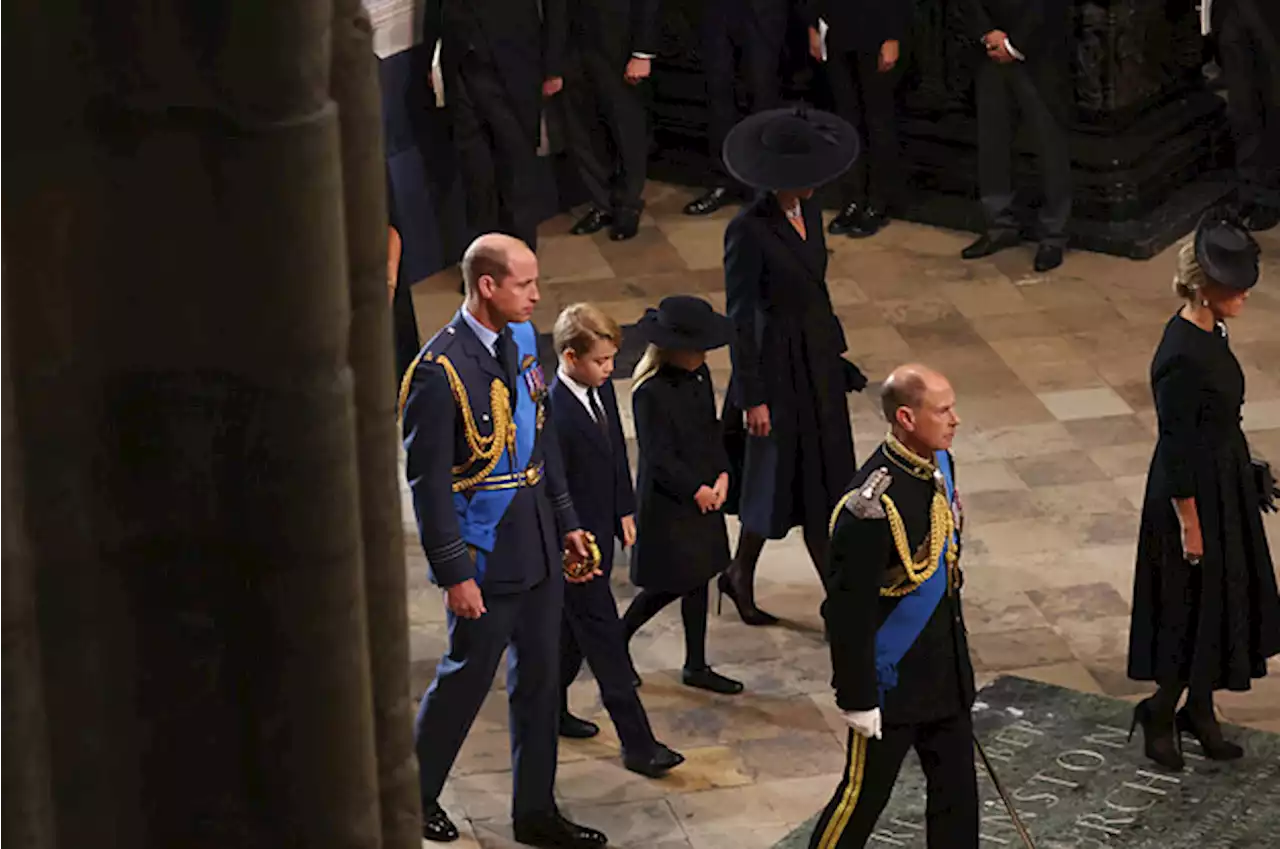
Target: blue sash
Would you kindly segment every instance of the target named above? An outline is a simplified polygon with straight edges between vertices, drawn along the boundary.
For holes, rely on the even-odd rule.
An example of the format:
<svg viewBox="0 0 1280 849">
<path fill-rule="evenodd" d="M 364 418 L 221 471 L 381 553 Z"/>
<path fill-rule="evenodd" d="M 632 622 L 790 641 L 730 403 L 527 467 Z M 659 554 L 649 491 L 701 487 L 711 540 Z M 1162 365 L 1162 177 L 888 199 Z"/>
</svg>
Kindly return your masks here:
<svg viewBox="0 0 1280 849">
<path fill-rule="evenodd" d="M 946 561 L 947 551 L 954 541 L 954 534 L 945 541 L 939 557 L 938 567 L 928 579 L 902 598 L 876 632 L 876 669 L 880 700 L 883 705 L 884 694 L 898 684 L 898 664 L 919 636 L 946 592 L 948 579 Z M 934 456 L 944 479 L 949 509 L 954 502 L 954 481 L 949 456 L 946 451 L 937 451 Z"/>
<path fill-rule="evenodd" d="M 542 385 L 541 368 L 537 361 L 537 338 L 532 323 L 509 323 L 518 354 L 520 377 L 510 389 L 513 422 L 515 426 L 515 457 L 505 448 L 490 476 L 522 472 L 529 464 L 536 443 L 539 400 L 534 397 Z M 497 526 L 519 489 L 514 487 L 505 489 L 473 490 L 453 493 L 453 502 L 464 542 L 475 549 L 477 584 L 484 580 L 486 556 L 494 550 Z"/>
</svg>

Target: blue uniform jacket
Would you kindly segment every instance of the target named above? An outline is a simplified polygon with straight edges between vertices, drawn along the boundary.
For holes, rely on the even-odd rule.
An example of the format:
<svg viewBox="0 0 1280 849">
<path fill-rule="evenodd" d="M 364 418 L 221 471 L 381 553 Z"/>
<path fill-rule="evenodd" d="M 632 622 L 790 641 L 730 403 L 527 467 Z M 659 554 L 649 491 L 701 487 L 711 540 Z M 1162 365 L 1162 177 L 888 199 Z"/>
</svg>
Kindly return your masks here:
<svg viewBox="0 0 1280 849">
<path fill-rule="evenodd" d="M 480 438 L 492 434 L 491 386 L 494 379 L 508 381 L 497 361 L 459 314 L 427 343 L 408 381 L 403 412 L 403 434 L 407 457 L 407 472 L 420 539 L 430 564 L 432 581 L 445 587 L 478 577 L 474 559 L 463 539 L 451 488 L 456 477 L 465 477 L 476 466 L 466 433 L 470 422 Z M 563 533 L 580 527 L 565 481 L 552 418 L 540 414 L 541 427 L 529 465 L 543 464 L 545 474 L 536 486 L 519 488 L 499 522 L 493 551 L 487 555 L 482 587 L 486 593 L 514 593 L 532 588 L 550 575 L 560 581 Z M 459 379 L 461 394 L 452 387 L 441 359 L 447 359 Z M 530 392 L 533 386 L 517 374 L 512 392 Z M 494 474 L 519 471 L 500 467 Z M 469 417 L 459 408 L 465 402 Z"/>
<path fill-rule="evenodd" d="M 561 449 L 569 492 L 584 528 L 595 535 L 602 554 L 601 568 L 607 575 L 612 565 L 614 550 L 612 539 L 621 537 L 620 518 L 635 513 L 635 500 L 624 435 L 619 416 L 615 390 L 612 381 L 607 381 L 597 391 L 610 428 L 608 440 L 582 404 L 558 378 L 550 389 L 550 407 Z"/>
</svg>

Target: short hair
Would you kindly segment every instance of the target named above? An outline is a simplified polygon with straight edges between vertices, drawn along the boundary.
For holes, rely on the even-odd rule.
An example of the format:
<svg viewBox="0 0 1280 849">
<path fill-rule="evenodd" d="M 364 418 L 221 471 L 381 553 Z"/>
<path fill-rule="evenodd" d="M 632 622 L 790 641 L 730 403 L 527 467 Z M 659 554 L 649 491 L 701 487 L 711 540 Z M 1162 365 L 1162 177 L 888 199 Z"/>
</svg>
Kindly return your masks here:
<svg viewBox="0 0 1280 849">
<path fill-rule="evenodd" d="M 920 408 L 927 390 L 927 385 L 923 375 L 918 371 L 906 371 L 900 376 L 891 375 L 884 383 L 881 390 L 882 411 L 887 422 L 893 424 L 896 419 L 896 411 L 903 406 L 914 410 Z"/>
<path fill-rule="evenodd" d="M 618 348 L 621 344 L 622 333 L 618 322 L 597 307 L 589 303 L 582 302 L 570 305 L 561 312 L 554 325 L 553 337 L 556 354 L 561 356 L 569 349 L 579 356 L 585 356 L 597 341 L 603 339 L 611 342 Z"/>
<path fill-rule="evenodd" d="M 500 283 L 510 274 L 509 255 L 501 244 L 486 240 L 482 237 L 473 242 L 466 250 L 460 264 L 466 295 L 470 296 L 476 293 L 476 288 L 481 277 L 487 275 L 492 277 L 496 283 Z"/>
</svg>

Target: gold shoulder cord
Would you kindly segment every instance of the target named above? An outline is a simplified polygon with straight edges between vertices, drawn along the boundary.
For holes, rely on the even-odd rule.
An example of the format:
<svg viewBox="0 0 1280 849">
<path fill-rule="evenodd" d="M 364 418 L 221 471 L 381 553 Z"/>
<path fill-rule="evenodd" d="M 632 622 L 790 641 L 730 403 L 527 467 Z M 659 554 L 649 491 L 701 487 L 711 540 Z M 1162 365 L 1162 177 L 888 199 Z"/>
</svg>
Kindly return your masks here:
<svg viewBox="0 0 1280 849">
<path fill-rule="evenodd" d="M 480 435 L 465 386 L 449 359 L 442 355 L 433 357 L 429 352 L 422 352 L 406 372 L 402 381 L 400 393 L 400 413 L 402 417 L 413 375 L 420 362 L 436 362 L 443 368 L 462 419 L 464 433 L 471 455 L 467 462 L 452 467 L 453 475 L 460 475 L 477 463 L 484 463 L 478 471 L 467 477 L 453 480 L 452 491 L 459 492 L 468 489 L 488 477 L 496 466 L 504 450 L 508 448 L 514 457 L 516 428 L 511 412 L 509 391 L 502 381 L 495 378 L 490 385 L 490 402 L 494 431 L 488 436 Z"/>
<path fill-rule="evenodd" d="M 906 572 L 906 580 L 894 586 L 881 589 L 881 595 L 887 597 L 899 597 L 908 594 L 933 575 L 940 563 L 944 545 L 954 532 L 954 517 L 942 492 L 935 491 L 931 506 L 930 538 L 926 559 L 916 563 L 910 550 L 904 523 L 892 500 L 886 495 L 882 497 L 896 550 Z M 946 548 L 946 559 L 948 568 L 957 561 L 953 545 Z"/>
</svg>

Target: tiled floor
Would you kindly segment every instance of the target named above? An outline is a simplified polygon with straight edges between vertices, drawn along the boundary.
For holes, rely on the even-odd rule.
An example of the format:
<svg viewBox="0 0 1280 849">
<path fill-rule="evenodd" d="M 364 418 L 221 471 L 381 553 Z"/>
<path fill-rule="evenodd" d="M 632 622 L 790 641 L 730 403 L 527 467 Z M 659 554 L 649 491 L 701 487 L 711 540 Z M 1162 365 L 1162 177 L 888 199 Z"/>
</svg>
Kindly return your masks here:
<svg viewBox="0 0 1280 849">
<path fill-rule="evenodd" d="M 829 279 L 833 302 L 846 328 L 851 356 L 875 381 L 900 362 L 919 358 L 944 370 L 956 386 L 964 425 L 955 447 L 971 530 L 965 552 L 967 615 L 979 678 L 1012 673 L 1086 691 L 1133 697 L 1146 690 L 1124 676 L 1137 514 L 1155 432 L 1146 371 L 1164 322 L 1177 307 L 1170 285 L 1173 251 L 1145 263 L 1076 252 L 1052 275 L 1031 274 L 1031 245 L 972 263 L 957 259 L 970 235 L 897 222 L 868 242 L 833 237 Z M 605 731 L 595 741 L 563 741 L 557 791 L 567 812 L 608 832 L 615 845 L 672 849 L 768 847 L 824 804 L 841 770 L 844 740 L 829 690 L 829 657 L 820 636 L 818 581 L 797 536 L 766 546 L 758 582 L 761 605 L 786 620 L 776 629 L 747 629 L 730 612 L 712 617 L 708 655 L 718 669 L 747 683 L 746 693 L 733 699 L 690 690 L 677 682 L 683 654 L 678 613 L 668 610 L 634 639 L 634 660 L 645 681 L 641 694 L 658 737 L 687 755 L 689 762 L 659 782 L 623 770 L 614 735 L 586 673 L 571 692 L 576 713 L 602 722 Z M 628 243 L 567 235 L 568 216 L 548 222 L 540 234 L 544 295 L 534 320 L 547 330 L 561 307 L 590 299 L 627 324 L 667 293 L 696 292 L 723 309 L 722 234 L 730 209 L 703 221 L 679 215 L 688 191 L 653 183 L 640 236 Z M 505 696 L 499 680 L 461 755 L 443 801 L 467 831 L 462 846 L 509 846 L 510 776 Z M 1249 382 L 1245 426 L 1256 451 L 1280 460 L 1280 234 L 1263 233 L 1265 276 L 1230 335 Z M 426 687 L 444 642 L 440 595 L 427 583 L 424 558 L 412 532 L 408 535 L 414 688 Z M 1280 662 L 1249 694 L 1224 694 L 1218 702 L 1231 721 L 1280 732 Z M 445 272 L 414 287 L 424 340 L 447 320 L 458 304 L 456 272 Z M 872 448 L 885 430 L 869 394 L 852 398 L 850 409 L 860 458 Z M 712 355 L 713 372 L 721 389 L 729 376 L 726 352 Z M 623 604 L 632 594 L 623 566 L 614 577 Z M 1280 521 L 1267 518 L 1273 549 L 1280 552 Z M 629 380 L 620 380 L 622 408 L 627 417 Z"/>
</svg>

